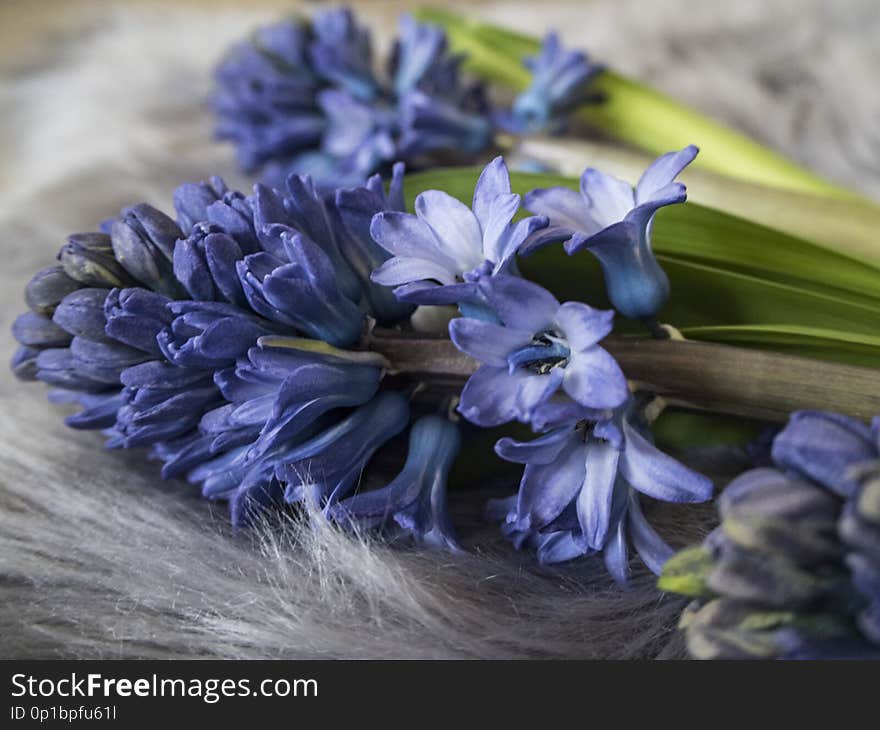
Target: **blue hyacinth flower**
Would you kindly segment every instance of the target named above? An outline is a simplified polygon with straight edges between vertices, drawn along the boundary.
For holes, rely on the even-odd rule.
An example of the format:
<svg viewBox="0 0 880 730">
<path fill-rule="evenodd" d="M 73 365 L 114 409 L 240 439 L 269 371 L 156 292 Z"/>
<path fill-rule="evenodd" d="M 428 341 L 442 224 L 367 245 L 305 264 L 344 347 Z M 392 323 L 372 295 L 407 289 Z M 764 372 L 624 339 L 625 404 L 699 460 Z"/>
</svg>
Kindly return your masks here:
<svg viewBox="0 0 880 730">
<path fill-rule="evenodd" d="M 639 504 L 637 492 L 663 502 L 685 503 L 702 502 L 712 498 L 712 482 L 657 449 L 633 419 L 633 403 L 629 402 L 617 410 L 611 418 L 600 421 L 583 420 L 558 427 L 530 442 L 520 442 L 505 437 L 496 444 L 496 452 L 507 461 L 526 464 L 517 497 L 501 505 L 510 507 L 505 519 L 505 532 L 515 543 L 536 546 L 543 562 L 557 562 L 602 551 L 609 571 L 618 582 L 625 582 L 628 571 L 627 536 L 631 539 L 639 555 L 650 570 L 658 574 L 672 551 L 647 522 Z"/>
<path fill-rule="evenodd" d="M 603 67 L 594 63 L 582 52 L 567 50 L 563 47 L 556 33 L 551 32 L 544 37 L 540 53 L 536 56 L 524 59 L 523 63 L 533 75 L 528 88 L 516 97 L 510 111 L 498 115 L 498 123 L 508 131 L 517 134 L 558 133 L 564 131 L 566 124 L 566 115 L 591 99 L 590 84 Z"/>
<path fill-rule="evenodd" d="M 218 68 L 214 105 L 218 118 L 217 135 L 236 142 L 240 163 L 248 172 L 263 168 L 263 181 L 280 188 L 290 173 L 308 173 L 324 188 L 360 185 L 374 172 L 386 170 L 394 161 L 404 161 L 411 166 L 430 166 L 438 158 L 469 159 L 489 145 L 493 130 L 481 86 L 462 82 L 459 57 L 450 54 L 443 29 L 419 23 L 404 14 L 386 69 L 380 70 L 374 64 L 370 32 L 358 24 L 350 9 L 320 10 L 310 24 L 288 21 L 260 30 L 251 41 L 237 46 Z"/>
<path fill-rule="evenodd" d="M 372 238 L 393 256 L 372 273 L 373 281 L 384 286 L 395 286 L 394 293 L 400 300 L 417 304 L 471 304 L 483 302 L 477 284 L 481 278 L 509 271 L 518 250 L 528 237 L 547 225 L 547 218 L 535 216 L 512 222 L 520 204 L 520 196 L 511 192 L 509 174 L 503 158 L 497 157 L 484 168 L 475 187 L 472 209 L 443 191 L 431 190 L 421 193 L 415 200 L 415 215 L 391 211 L 376 214 L 371 226 Z"/>
<path fill-rule="evenodd" d="M 463 317 L 452 320 L 449 326 L 450 336 L 458 348 L 483 363 L 470 378 L 462 391 L 459 411 L 470 421 L 483 427 L 496 426 L 514 419 L 530 423 L 536 409 L 548 403 L 560 389 L 580 406 L 597 411 L 618 408 L 629 396 L 626 379 L 613 357 L 597 344 L 612 331 L 613 312 L 597 310 L 578 302 L 559 303 L 549 292 L 538 285 L 510 275 L 499 275 L 479 282 L 479 290 L 498 319 L 498 323 Z"/>
<path fill-rule="evenodd" d="M 616 310 L 630 318 L 648 320 L 654 319 L 668 299 L 670 286 L 667 275 L 657 261 L 651 246 L 651 229 L 656 211 L 661 207 L 686 202 L 686 187 L 673 179 L 696 157 L 698 149 L 693 144 L 678 152 L 670 152 L 658 158 L 645 172 L 634 190 L 628 183 L 589 167 L 581 177 L 579 193 L 562 187 L 533 190 L 524 197 L 528 211 L 548 217 L 551 225 L 533 237 L 522 251 L 526 254 L 555 241 L 564 241 L 565 250 L 570 254 L 586 249 L 596 256 L 603 270 L 608 296 Z"/>
<path fill-rule="evenodd" d="M 387 486 L 351 496 L 333 505 L 328 511 L 328 516 L 344 524 L 353 524 L 365 529 L 381 528 L 406 532 L 416 543 L 453 550 L 459 549 L 447 507 L 446 493 L 447 477 L 461 445 L 461 439 L 458 428 L 447 419 L 436 416 L 425 416 L 416 421 L 410 432 L 407 460 L 401 472 Z"/>
</svg>

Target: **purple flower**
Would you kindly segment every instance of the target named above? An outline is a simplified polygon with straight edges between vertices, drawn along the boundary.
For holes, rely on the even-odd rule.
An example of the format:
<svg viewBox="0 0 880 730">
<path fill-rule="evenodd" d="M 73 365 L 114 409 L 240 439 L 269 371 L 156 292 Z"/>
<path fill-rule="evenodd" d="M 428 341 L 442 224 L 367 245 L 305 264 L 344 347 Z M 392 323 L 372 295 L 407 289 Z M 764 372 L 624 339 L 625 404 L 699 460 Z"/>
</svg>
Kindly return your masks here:
<svg viewBox="0 0 880 730">
<path fill-rule="evenodd" d="M 531 85 L 517 96 L 509 113 L 501 116 L 501 125 L 516 134 L 547 133 L 557 133 L 563 130 L 566 124 L 565 116 L 577 107 L 590 100 L 590 84 L 603 67 L 592 63 L 584 53 L 564 49 L 556 33 L 546 34 L 539 55 L 525 59 L 523 63 L 532 73 Z"/>
<path fill-rule="evenodd" d="M 385 487 L 353 495 L 332 506 L 327 515 L 340 522 L 354 524 L 364 528 L 395 528 L 410 534 L 417 543 L 454 550 L 459 549 L 447 508 L 446 495 L 447 476 L 462 443 L 458 428 L 447 419 L 436 416 L 425 416 L 416 421 L 411 430 L 406 464 L 398 476 Z"/>
<path fill-rule="evenodd" d="M 334 8 L 316 14 L 312 24 L 314 39 L 309 48 L 309 55 L 313 66 L 322 78 L 339 86 L 358 98 L 370 99 L 379 92 L 378 84 L 373 76 L 372 63 L 372 42 L 369 30 L 358 25 L 353 13 L 349 8 Z"/>
<path fill-rule="evenodd" d="M 455 319 L 449 325 L 451 339 L 459 349 L 484 363 L 469 379 L 462 392 L 459 410 L 467 419 L 480 426 L 495 426 L 514 419 L 529 423 L 536 408 L 548 402 L 560 388 L 581 407 L 596 410 L 612 409 L 621 405 L 629 395 L 626 380 L 614 358 L 597 344 L 612 331 L 613 312 L 596 310 L 579 302 L 559 303 L 550 293 L 538 285 L 513 276 L 499 275 L 479 282 L 479 289 L 499 319 L 498 323 L 463 317 Z"/>
<path fill-rule="evenodd" d="M 502 157 L 497 157 L 484 168 L 475 187 L 472 209 L 444 192 L 435 190 L 424 191 L 415 200 L 416 215 L 392 211 L 380 213 L 373 219 L 371 230 L 373 239 L 393 256 L 372 274 L 373 281 L 383 285 L 396 287 L 394 293 L 400 300 L 420 304 L 449 304 L 476 303 L 480 301 L 477 283 L 481 278 L 508 271 L 519 248 L 530 235 L 547 225 L 547 219 L 540 216 L 526 218 L 516 223 L 511 222 L 520 205 L 520 196 L 511 192 L 508 170 Z"/>
<path fill-rule="evenodd" d="M 110 235 L 103 232 L 72 234 L 57 255 L 66 275 L 83 286 L 107 288 L 133 286 L 137 283 L 115 257 Z"/>
<path fill-rule="evenodd" d="M 644 518 L 636 492 L 667 502 L 704 502 L 712 496 L 712 482 L 658 450 L 633 421 L 634 402 L 630 402 L 615 411 L 613 418 L 600 421 L 583 420 L 558 427 L 530 442 L 519 442 L 505 437 L 496 444 L 496 452 L 507 461 L 526 464 L 516 501 L 508 501 L 505 532 L 517 544 L 529 544 L 539 548 L 539 560 L 552 562 L 603 551 L 609 571 L 618 582 L 625 582 L 628 571 L 627 534 L 648 568 L 657 573 L 672 552 Z"/>
<path fill-rule="evenodd" d="M 656 316 L 669 297 L 669 280 L 656 259 L 651 248 L 651 229 L 655 213 L 660 207 L 686 202 L 686 187 L 673 179 L 696 157 L 698 149 L 693 144 L 678 152 L 670 152 L 658 158 L 645 172 L 634 189 L 626 182 L 589 167 L 581 176 L 580 193 L 561 187 L 534 190 L 526 195 L 525 206 L 531 212 L 546 216 L 550 222 L 549 227 L 532 238 L 522 253 L 530 253 L 539 247 L 555 241 L 565 241 L 565 249 L 570 255 L 585 248 L 595 255 L 603 269 L 608 295 L 616 310 L 630 318 L 650 320 Z"/>
<path fill-rule="evenodd" d="M 228 404 L 204 417 L 201 424 L 202 432 L 216 436 L 215 448 L 226 445 L 230 433 L 238 434 L 244 428 L 249 436 L 241 442 L 249 444 L 246 456 L 250 460 L 258 458 L 297 437 L 317 419 L 333 409 L 360 406 L 375 395 L 382 377 L 382 371 L 376 366 L 351 363 L 334 358 L 292 350 L 256 346 L 231 369 L 221 370 L 215 375 L 215 380 Z M 234 439 L 237 446 L 240 439 L 237 434 Z"/>
</svg>

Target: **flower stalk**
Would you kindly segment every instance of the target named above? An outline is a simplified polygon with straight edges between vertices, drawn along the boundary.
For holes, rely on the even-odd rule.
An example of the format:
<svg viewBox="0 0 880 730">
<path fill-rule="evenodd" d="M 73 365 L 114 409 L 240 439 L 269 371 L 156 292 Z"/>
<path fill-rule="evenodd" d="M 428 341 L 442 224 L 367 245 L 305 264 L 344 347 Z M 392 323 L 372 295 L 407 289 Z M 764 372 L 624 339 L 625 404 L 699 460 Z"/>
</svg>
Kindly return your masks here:
<svg viewBox="0 0 880 730">
<path fill-rule="evenodd" d="M 880 370 L 813 360 L 808 358 L 713 343 L 649 338 L 609 337 L 602 344 L 617 360 L 629 379 L 643 389 L 660 395 L 671 405 L 784 423 L 791 411 L 809 409 L 830 409 L 858 418 L 867 418 L 880 410 Z M 363 344 L 388 359 L 393 372 L 417 374 L 439 386 L 446 384 L 457 387 L 477 369 L 479 362 L 458 350 L 450 340 L 413 335 L 377 328 L 370 333 Z"/>
</svg>

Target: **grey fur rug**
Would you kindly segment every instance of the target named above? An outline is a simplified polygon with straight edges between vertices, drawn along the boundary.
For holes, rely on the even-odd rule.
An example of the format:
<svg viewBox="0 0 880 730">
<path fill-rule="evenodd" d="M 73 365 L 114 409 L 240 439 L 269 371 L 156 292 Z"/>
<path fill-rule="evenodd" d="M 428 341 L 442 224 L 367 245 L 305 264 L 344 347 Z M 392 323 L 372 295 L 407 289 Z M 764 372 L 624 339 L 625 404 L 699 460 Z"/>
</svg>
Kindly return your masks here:
<svg viewBox="0 0 880 730">
<path fill-rule="evenodd" d="M 103 452 L 99 435 L 68 431 L 40 385 L 20 385 L 5 370 L 0 376 L 0 657 L 460 658 L 681 656 L 681 645 L 673 629 L 683 602 L 657 593 L 651 576 L 638 572 L 632 591 L 620 592 L 593 561 L 544 571 L 503 543 L 477 519 L 483 493 L 467 492 L 451 496 L 469 553 L 461 558 L 422 552 L 343 534 L 315 520 L 288 521 L 246 534 L 231 534 L 222 510 L 203 503 L 185 483 L 160 483 L 156 466 L 137 453 Z M 8 332 L 29 275 L 51 261 L 67 232 L 90 229 L 128 203 L 144 200 L 167 208 L 174 185 L 218 173 L 240 186 L 248 183 L 234 172 L 231 150 L 210 140 L 210 119 L 202 107 L 211 66 L 225 45 L 273 14 L 263 11 L 214 12 L 117 10 L 107 15 L 84 16 L 76 32 L 54 38 L 15 65 L 0 86 L 2 275 L 0 330 Z M 880 100 L 875 76 L 880 64 L 880 20 L 875 0 L 760 2 L 608 2 L 584 3 L 484 3 L 477 10 L 488 18 L 533 32 L 551 21 L 568 37 L 616 68 L 639 76 L 790 154 L 844 184 L 880 196 Z M 665 536 L 678 545 L 697 539 L 712 523 L 711 507 L 665 510 L 657 516 Z M 0 354 L 7 361 L 12 351 L 11 336 L 1 337 Z M 383 19 L 391 13 L 374 2 L 368 12 Z"/>
</svg>

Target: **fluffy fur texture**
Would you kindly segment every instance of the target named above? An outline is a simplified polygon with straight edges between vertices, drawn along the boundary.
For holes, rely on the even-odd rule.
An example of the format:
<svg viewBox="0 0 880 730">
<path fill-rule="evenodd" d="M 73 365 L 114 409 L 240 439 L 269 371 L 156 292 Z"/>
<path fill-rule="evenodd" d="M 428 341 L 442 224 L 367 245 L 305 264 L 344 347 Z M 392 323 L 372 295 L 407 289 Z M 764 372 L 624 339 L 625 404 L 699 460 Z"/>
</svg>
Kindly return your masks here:
<svg viewBox="0 0 880 730">
<path fill-rule="evenodd" d="M 59 409 L 45 403 L 45 387 L 18 385 L 5 370 L 0 375 L 0 657 L 456 658 L 680 656 L 681 644 L 673 629 L 683 603 L 654 590 L 652 577 L 638 572 L 632 591 L 616 590 L 596 560 L 545 571 L 498 539 L 495 528 L 479 523 L 480 492 L 451 495 L 470 554 L 458 557 L 425 553 L 340 533 L 318 520 L 290 520 L 245 534 L 231 534 L 222 511 L 200 501 L 184 483 L 159 483 L 157 467 L 136 453 L 102 451 L 99 436 L 65 429 Z M 220 172 L 236 185 L 248 185 L 233 169 L 231 149 L 210 140 L 211 118 L 200 104 L 209 90 L 209 71 L 224 46 L 273 14 L 265 11 L 212 12 L 125 10 L 82 18 L 80 27 L 14 68 L 0 86 L 0 138 L 5 144 L 1 220 L 0 331 L 7 333 L 29 275 L 49 262 L 69 231 L 88 230 L 129 203 L 142 200 L 167 208 L 174 185 Z M 871 72 L 878 67 L 876 40 L 880 27 L 873 0 L 707 3 L 673 0 L 660 4 L 609 1 L 586 4 L 485 3 L 482 15 L 532 31 L 550 21 L 610 65 L 631 72 L 746 130 L 841 182 L 880 194 L 880 104 Z M 711 507 L 667 509 L 656 516 L 665 536 L 678 545 L 698 539 L 713 522 Z M 11 336 L 3 336 L 0 357 L 12 355 Z M 712 459 L 712 468 L 738 466 L 729 459 Z M 511 492 L 514 484 L 498 484 L 495 493 Z M 372 5 L 373 17 L 391 14 Z"/>
</svg>

